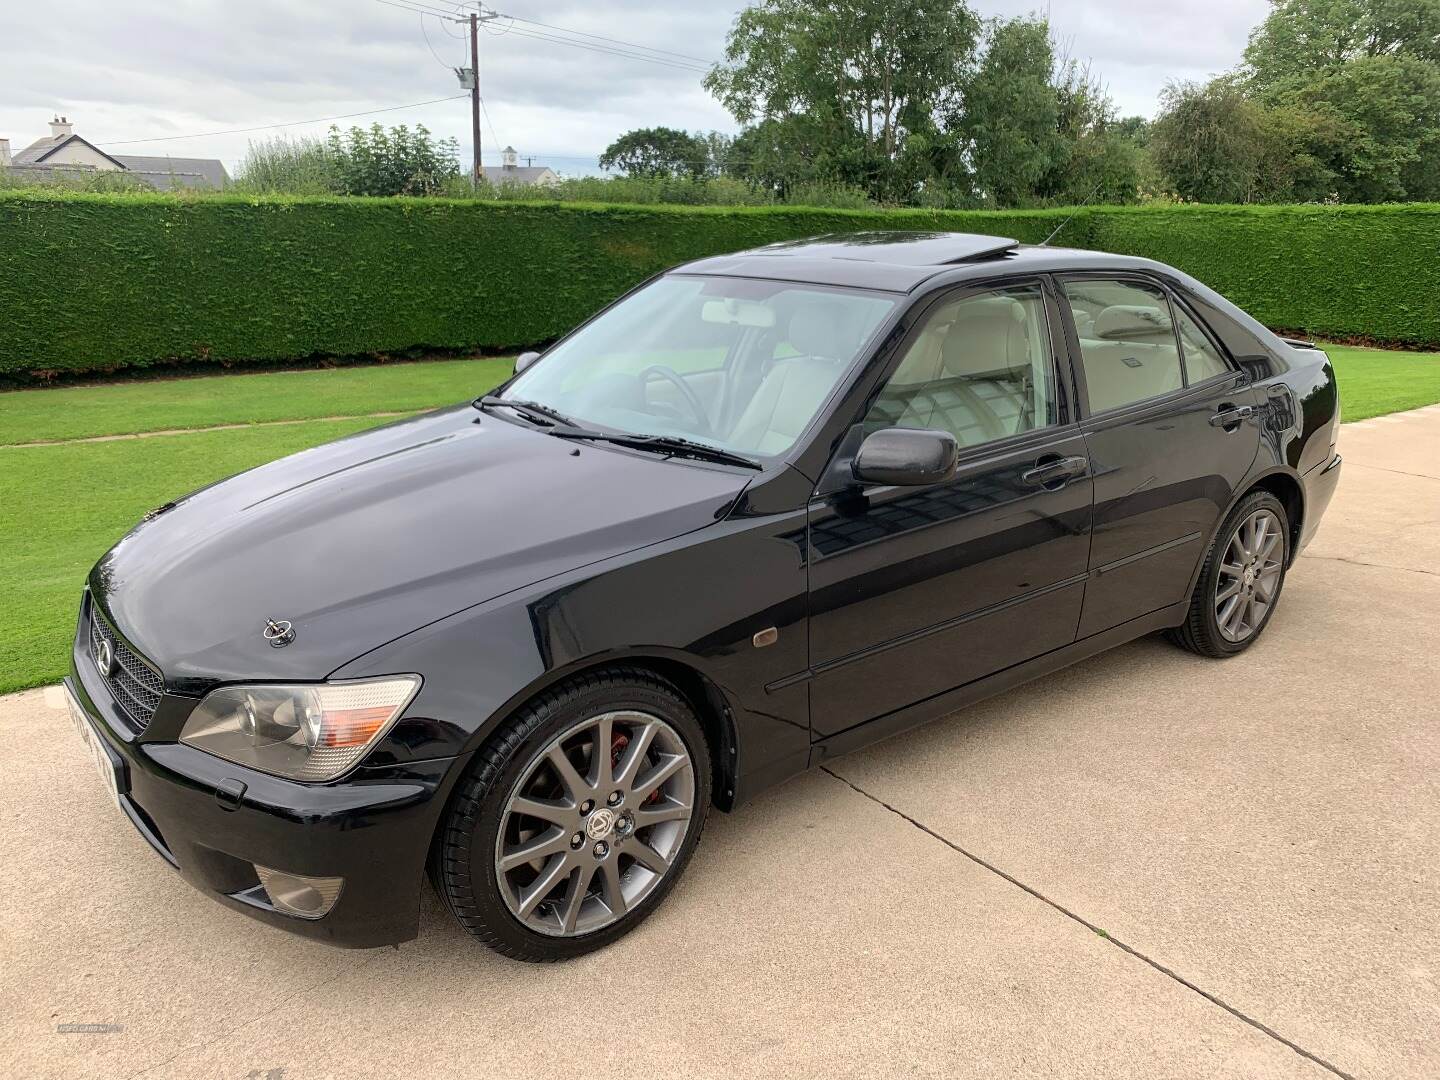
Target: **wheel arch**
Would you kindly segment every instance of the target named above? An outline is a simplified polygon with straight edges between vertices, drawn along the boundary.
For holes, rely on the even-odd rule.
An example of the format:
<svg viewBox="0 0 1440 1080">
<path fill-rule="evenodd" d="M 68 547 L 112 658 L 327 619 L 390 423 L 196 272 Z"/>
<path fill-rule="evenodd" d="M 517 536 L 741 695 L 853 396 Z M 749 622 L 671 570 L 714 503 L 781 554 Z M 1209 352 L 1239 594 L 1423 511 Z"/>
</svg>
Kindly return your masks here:
<svg viewBox="0 0 1440 1080">
<path fill-rule="evenodd" d="M 1302 533 L 1305 505 L 1303 488 L 1297 477 L 1282 468 L 1277 468 L 1255 479 L 1232 503 L 1232 507 L 1249 494 L 1258 490 L 1268 491 L 1277 498 L 1285 509 L 1289 527 L 1289 539 L 1287 568 L 1293 563 Z"/>
<path fill-rule="evenodd" d="M 1298 477 L 1291 471 L 1281 466 L 1276 466 L 1251 476 L 1245 483 L 1237 486 L 1229 502 L 1218 516 L 1205 540 L 1187 587 L 1186 596 L 1192 594 L 1205 565 L 1205 554 L 1235 507 L 1245 498 L 1257 490 L 1269 491 L 1282 503 L 1289 521 L 1290 540 L 1287 567 L 1293 562 L 1300 537 L 1304 516 L 1304 493 Z"/>
<path fill-rule="evenodd" d="M 712 766 L 712 806 L 727 812 L 733 808 L 738 755 L 737 734 L 733 708 L 728 697 L 718 684 L 687 658 L 675 655 L 669 650 L 642 650 L 593 656 L 547 672 L 514 695 L 490 716 L 468 749 L 473 750 L 487 742 L 506 719 L 522 709 L 537 696 L 572 679 L 601 670 L 616 669 L 648 673 L 673 686 L 694 710 L 707 740 Z"/>
</svg>

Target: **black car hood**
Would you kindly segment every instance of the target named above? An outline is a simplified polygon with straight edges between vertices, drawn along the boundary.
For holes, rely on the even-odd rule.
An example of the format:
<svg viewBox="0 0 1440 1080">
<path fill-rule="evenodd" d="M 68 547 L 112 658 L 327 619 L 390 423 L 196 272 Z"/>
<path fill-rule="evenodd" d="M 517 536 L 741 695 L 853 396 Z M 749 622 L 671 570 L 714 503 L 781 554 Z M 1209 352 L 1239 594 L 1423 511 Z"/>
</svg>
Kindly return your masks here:
<svg viewBox="0 0 1440 1080">
<path fill-rule="evenodd" d="M 92 594 L 123 635 L 179 688 L 240 679 L 320 679 L 351 659 L 422 625 L 535 581 L 703 527 L 722 517 L 752 474 L 588 444 L 574 444 L 464 406 L 372 430 L 285 458 L 204 488 L 141 524 L 106 554 L 91 573 Z M 267 618 L 292 622 L 295 640 L 275 649 L 261 637 Z"/>
</svg>

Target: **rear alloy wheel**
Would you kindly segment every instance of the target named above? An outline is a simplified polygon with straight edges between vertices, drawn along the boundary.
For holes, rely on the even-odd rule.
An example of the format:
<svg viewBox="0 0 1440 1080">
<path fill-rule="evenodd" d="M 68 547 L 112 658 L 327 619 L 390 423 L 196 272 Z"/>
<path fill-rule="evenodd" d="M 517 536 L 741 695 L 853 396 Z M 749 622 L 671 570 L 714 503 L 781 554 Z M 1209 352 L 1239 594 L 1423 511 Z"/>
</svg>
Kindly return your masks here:
<svg viewBox="0 0 1440 1080">
<path fill-rule="evenodd" d="M 672 686 L 646 672 L 618 671 L 589 675 L 538 699 L 493 736 L 462 783 L 442 833 L 432 873 L 440 892 L 464 928 L 505 954 L 528 960 L 555 960 L 584 953 L 615 940 L 644 919 L 677 878 L 700 836 L 710 798 L 710 761 L 703 733 L 691 708 Z"/>
<path fill-rule="evenodd" d="M 1280 522 L 1272 511 L 1262 507 L 1250 514 L 1233 534 L 1219 565 L 1213 601 L 1218 629 L 1226 640 L 1233 643 L 1244 642 L 1257 633 L 1277 596 L 1283 571 L 1281 557 L 1284 553 Z"/>
<path fill-rule="evenodd" d="M 1256 639 L 1272 615 L 1282 589 L 1289 559 L 1289 520 L 1282 505 L 1270 492 L 1256 491 L 1245 497 L 1232 511 L 1220 529 L 1200 574 L 1185 624 L 1171 633 L 1172 640 L 1201 655 L 1219 658 L 1242 652 Z"/>
</svg>

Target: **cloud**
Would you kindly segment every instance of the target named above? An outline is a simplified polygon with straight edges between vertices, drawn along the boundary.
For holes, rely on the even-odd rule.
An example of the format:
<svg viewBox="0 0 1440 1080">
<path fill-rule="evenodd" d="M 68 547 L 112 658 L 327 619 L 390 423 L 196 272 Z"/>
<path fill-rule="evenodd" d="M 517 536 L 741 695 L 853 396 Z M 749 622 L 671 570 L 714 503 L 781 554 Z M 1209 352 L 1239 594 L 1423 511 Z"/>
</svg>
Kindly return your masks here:
<svg viewBox="0 0 1440 1080">
<path fill-rule="evenodd" d="M 132 142 L 344 114 L 462 93 L 451 68 L 464 62 L 467 46 L 465 28 L 366 0 L 129 0 L 70 0 L 62 11 L 50 5 L 9 5 L 0 28 L 0 133 L 19 147 L 46 133 L 51 112 L 66 113 L 84 135 L 103 147 L 124 142 L 126 152 L 220 157 L 233 167 L 251 141 L 271 132 Z M 482 136 L 487 161 L 496 161 L 500 142 L 567 172 L 583 171 L 616 135 L 635 126 L 665 125 L 689 130 L 734 129 L 729 115 L 701 88 L 698 73 L 536 39 L 554 31 L 529 23 L 498 20 L 486 25 L 481 41 L 482 90 L 488 115 Z M 1203 78 L 1237 63 L 1249 30 L 1269 8 L 1265 0 L 1198 0 L 1143 6 L 1128 0 L 1071 0 L 1051 11 L 1055 34 L 1107 84 L 1122 113 L 1153 114 L 1157 93 L 1168 79 Z M 563 0 L 534 0 L 515 12 L 527 19 L 666 50 L 655 57 L 686 65 L 683 56 L 717 60 L 738 7 L 687 0 L 611 0 L 601 5 Z M 372 117 L 382 123 L 423 123 L 438 135 L 469 144 L 469 102 L 457 100 Z M 1036 0 L 989 0 L 977 9 L 986 17 L 1029 14 Z M 326 122 L 282 129 L 292 135 L 323 135 Z"/>
</svg>

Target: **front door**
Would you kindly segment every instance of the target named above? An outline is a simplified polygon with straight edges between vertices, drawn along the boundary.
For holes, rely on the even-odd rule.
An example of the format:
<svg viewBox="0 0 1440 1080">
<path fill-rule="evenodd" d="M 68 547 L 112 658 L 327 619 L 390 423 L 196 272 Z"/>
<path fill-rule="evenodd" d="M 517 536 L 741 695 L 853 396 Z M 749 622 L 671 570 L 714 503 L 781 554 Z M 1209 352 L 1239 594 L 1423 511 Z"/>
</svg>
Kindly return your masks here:
<svg viewBox="0 0 1440 1080">
<path fill-rule="evenodd" d="M 1079 379 L 1087 409 L 1082 425 L 1094 475 L 1095 512 L 1090 571 L 1079 635 L 1084 638 L 1185 599 L 1190 581 L 1210 535 L 1254 462 L 1259 448 L 1259 418 L 1254 414 L 1254 392 L 1246 375 L 1233 365 L 1198 321 L 1155 280 L 1077 276 L 1060 283 L 1068 305 Z"/>
<path fill-rule="evenodd" d="M 1058 311 L 1037 281 L 942 297 L 927 310 L 869 408 L 855 437 L 890 426 L 952 432 L 960 446 L 960 467 L 952 481 L 923 488 L 823 483 L 810 508 L 812 724 L 815 739 L 822 739 L 1072 642 L 1080 614 L 1087 566 L 1092 495 L 1085 439 L 1067 410 L 1057 371 Z"/>
</svg>

